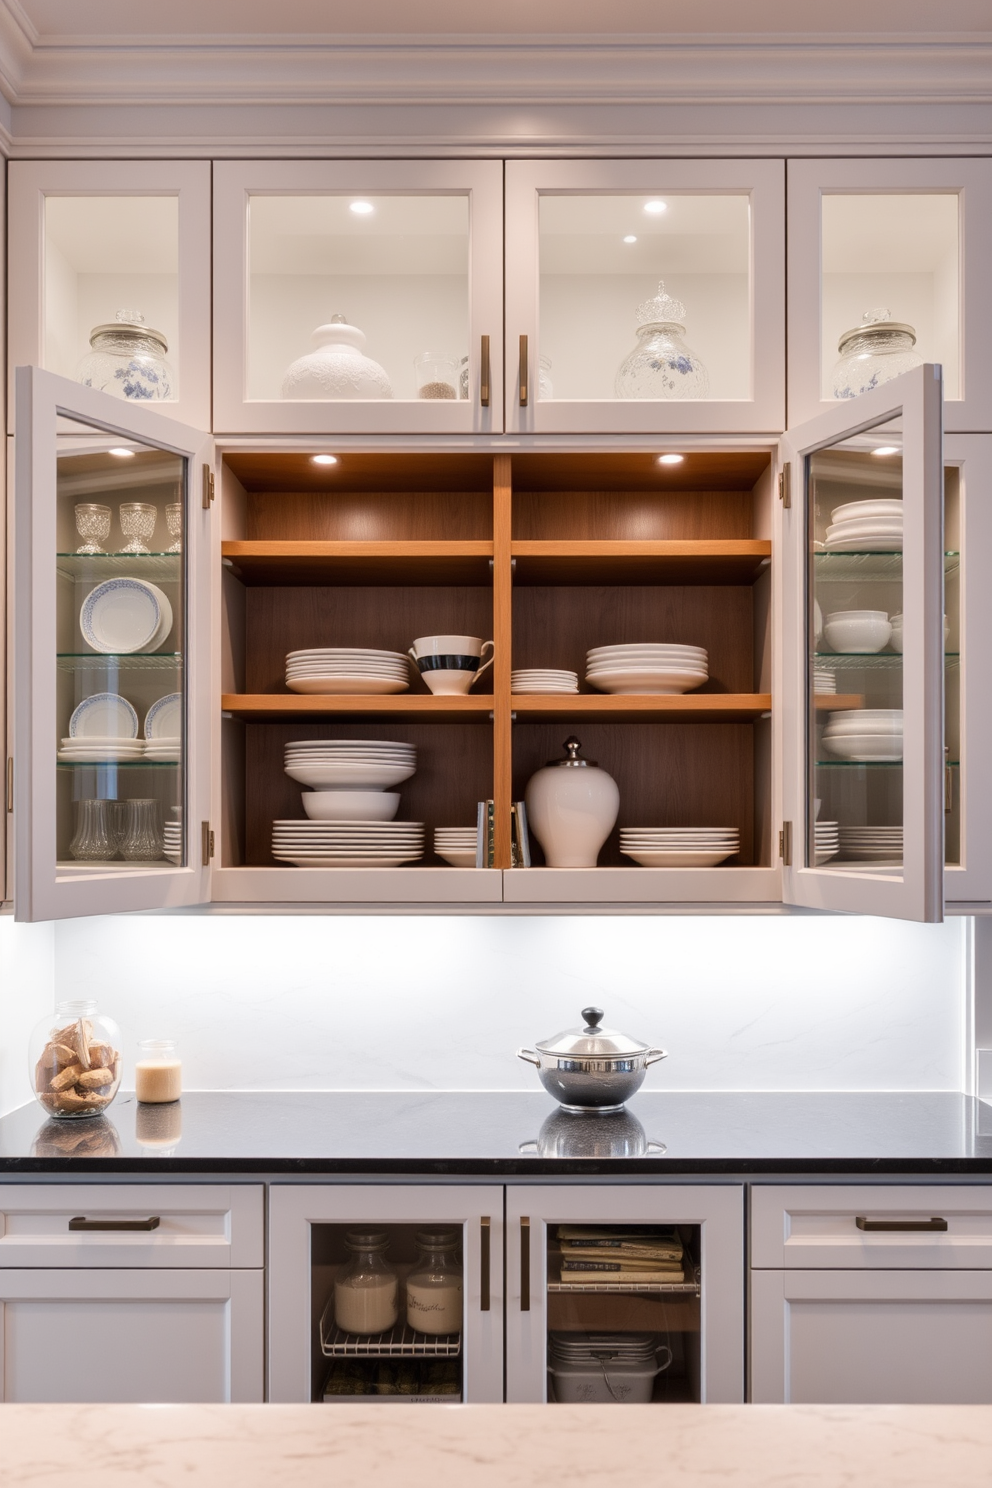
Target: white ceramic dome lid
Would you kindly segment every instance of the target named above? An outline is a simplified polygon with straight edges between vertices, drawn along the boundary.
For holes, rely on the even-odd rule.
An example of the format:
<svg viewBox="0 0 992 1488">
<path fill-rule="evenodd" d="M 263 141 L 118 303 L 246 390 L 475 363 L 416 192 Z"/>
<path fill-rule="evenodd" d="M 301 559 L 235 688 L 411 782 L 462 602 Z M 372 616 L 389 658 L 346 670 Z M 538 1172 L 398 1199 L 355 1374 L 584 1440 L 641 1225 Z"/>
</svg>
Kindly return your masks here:
<svg viewBox="0 0 992 1488">
<path fill-rule="evenodd" d="M 541 1053 L 558 1058 L 625 1059 L 652 1052 L 650 1046 L 615 1030 L 598 1027 L 604 1015 L 602 1008 L 588 1007 L 582 1010 L 582 1016 L 586 1021 L 583 1027 L 564 1030 L 550 1039 L 536 1043 L 534 1047 Z"/>
</svg>

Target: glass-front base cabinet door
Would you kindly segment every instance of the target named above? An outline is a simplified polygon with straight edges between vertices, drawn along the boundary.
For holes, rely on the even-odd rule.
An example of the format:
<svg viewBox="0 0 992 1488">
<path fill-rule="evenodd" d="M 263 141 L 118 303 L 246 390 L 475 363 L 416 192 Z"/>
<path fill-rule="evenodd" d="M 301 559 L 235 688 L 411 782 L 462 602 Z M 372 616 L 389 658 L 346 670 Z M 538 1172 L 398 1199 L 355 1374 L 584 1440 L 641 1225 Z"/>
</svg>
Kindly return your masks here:
<svg viewBox="0 0 992 1488">
<path fill-rule="evenodd" d="M 506 1397 L 509 1402 L 587 1404 L 693 1402 L 739 1403 L 744 1400 L 743 1245 L 743 1191 L 740 1185 L 671 1185 L 656 1182 L 640 1185 L 510 1186 L 507 1191 L 507 1342 Z"/>
<path fill-rule="evenodd" d="M 503 1188 L 466 1182 L 450 1185 L 273 1185 L 270 1189 L 269 1238 L 269 1400 L 280 1403 L 483 1403 L 503 1400 Z"/>
<path fill-rule="evenodd" d="M 944 706 L 945 640 L 945 551 L 940 368 L 928 363 L 792 431 L 782 440 L 780 476 L 785 584 L 783 638 L 783 898 L 808 907 L 923 920 L 942 919 L 946 788 Z"/>
<path fill-rule="evenodd" d="M 16 916 L 32 920 L 184 905 L 209 899 L 210 574 L 208 537 L 211 445 L 206 436 L 177 422 L 30 366 L 17 369 L 15 461 L 15 713 L 14 784 Z"/>
</svg>

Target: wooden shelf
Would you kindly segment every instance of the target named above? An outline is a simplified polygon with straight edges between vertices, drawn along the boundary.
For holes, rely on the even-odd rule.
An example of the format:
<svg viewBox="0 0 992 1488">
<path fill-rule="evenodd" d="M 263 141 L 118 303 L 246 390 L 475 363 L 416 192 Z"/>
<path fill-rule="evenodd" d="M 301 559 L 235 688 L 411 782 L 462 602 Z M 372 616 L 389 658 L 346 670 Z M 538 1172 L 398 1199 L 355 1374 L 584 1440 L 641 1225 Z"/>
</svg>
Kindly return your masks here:
<svg viewBox="0 0 992 1488">
<path fill-rule="evenodd" d="M 568 719 L 668 722 L 681 724 L 704 723 L 752 722 L 771 709 L 771 694 L 715 694 L 654 695 L 613 695 L 591 694 L 541 695 L 513 695 L 510 703 L 520 722 L 543 722 Z"/>
<path fill-rule="evenodd" d="M 286 695 L 262 693 L 258 694 L 221 694 L 221 709 L 248 722 L 274 722 L 313 721 L 331 717 L 395 718 L 415 722 L 433 722 L 452 720 L 468 723 L 488 723 L 495 703 L 491 694 L 445 697 L 426 695 L 384 695 L 362 696 Z"/>
<path fill-rule="evenodd" d="M 660 583 L 682 585 L 751 584 L 771 561 L 771 542 L 766 540 L 736 539 L 689 539 L 681 540 L 513 540 L 510 555 L 516 560 L 515 581 L 519 584 L 643 584 Z"/>
<path fill-rule="evenodd" d="M 816 694 L 814 700 L 816 711 L 821 712 L 855 710 L 863 708 L 865 700 L 863 695 L 853 694 Z"/>
<path fill-rule="evenodd" d="M 405 584 L 410 585 L 490 585 L 492 576 L 490 564 L 494 551 L 492 541 L 457 541 L 231 540 L 222 542 L 222 556 L 236 575 L 249 585 L 316 585 L 330 583 L 349 585 Z"/>
</svg>

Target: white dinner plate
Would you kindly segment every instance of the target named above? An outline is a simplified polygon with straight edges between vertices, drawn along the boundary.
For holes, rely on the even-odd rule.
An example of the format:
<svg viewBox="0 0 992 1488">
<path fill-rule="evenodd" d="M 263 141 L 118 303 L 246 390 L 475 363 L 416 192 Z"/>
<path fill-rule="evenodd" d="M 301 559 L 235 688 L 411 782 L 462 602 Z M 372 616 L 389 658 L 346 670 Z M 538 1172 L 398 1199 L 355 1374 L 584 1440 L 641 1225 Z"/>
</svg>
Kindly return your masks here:
<svg viewBox="0 0 992 1488">
<path fill-rule="evenodd" d="M 824 550 L 831 552 L 901 552 L 903 547 L 902 537 L 898 535 L 886 536 L 888 537 L 853 539 L 844 537 L 827 539 L 824 544 Z"/>
<path fill-rule="evenodd" d="M 145 716 L 144 725 L 144 735 L 146 740 L 170 738 L 177 739 L 181 736 L 182 708 L 182 696 L 180 692 L 173 692 L 160 698 L 152 704 Z"/>
<path fill-rule="evenodd" d="M 320 738 L 288 741 L 284 748 L 305 750 L 314 749 L 338 749 L 355 751 L 359 750 L 415 752 L 416 746 L 406 741 L 372 740 L 366 739 L 344 738 L 332 739 Z"/>
<path fill-rule="evenodd" d="M 287 687 L 297 693 L 311 695 L 353 695 L 357 696 L 393 694 L 409 689 L 409 679 L 354 677 L 316 677 L 312 678 L 287 679 Z"/>
<path fill-rule="evenodd" d="M 624 851 L 624 855 L 630 857 L 641 866 L 681 868 L 715 866 L 736 854 L 734 850 L 712 851 L 656 851 L 635 849 L 630 851 Z"/>
<path fill-rule="evenodd" d="M 587 674 L 586 681 L 597 689 L 608 693 L 627 694 L 676 695 L 703 685 L 708 679 L 707 674 L 693 671 L 638 669 L 596 674 Z"/>
<path fill-rule="evenodd" d="M 138 720 L 136 711 L 128 700 L 116 693 L 102 692 L 84 699 L 75 709 L 69 720 L 69 738 L 97 738 L 136 739 L 138 731 Z"/>
<path fill-rule="evenodd" d="M 80 627 L 84 639 L 95 651 L 105 654 L 131 654 L 160 643 L 172 628 L 172 609 L 166 596 L 156 585 L 136 578 L 122 576 L 107 580 L 97 586 L 85 597 L 80 612 Z"/>
<path fill-rule="evenodd" d="M 384 868 L 399 867 L 411 862 L 417 861 L 422 854 L 411 856 L 407 855 L 378 859 L 361 856 L 348 858 L 312 858 L 276 853 L 272 855 L 282 862 L 287 862 L 303 868 Z"/>
</svg>

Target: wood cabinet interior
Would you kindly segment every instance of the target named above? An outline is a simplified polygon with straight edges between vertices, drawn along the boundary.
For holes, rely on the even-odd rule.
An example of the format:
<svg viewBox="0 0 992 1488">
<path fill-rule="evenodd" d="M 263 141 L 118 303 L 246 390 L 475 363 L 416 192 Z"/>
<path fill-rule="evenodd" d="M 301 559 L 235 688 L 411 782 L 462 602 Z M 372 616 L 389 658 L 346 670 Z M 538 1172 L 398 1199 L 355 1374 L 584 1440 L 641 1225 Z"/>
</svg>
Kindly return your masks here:
<svg viewBox="0 0 992 1488">
<path fill-rule="evenodd" d="M 303 816 L 300 787 L 282 771 L 282 750 L 287 739 L 324 737 L 402 739 L 418 745 L 418 773 L 402 786 L 399 818 L 427 825 L 426 867 L 441 865 L 431 850 L 434 827 L 473 824 L 478 799 L 496 801 L 496 867 L 510 867 L 510 803 L 523 797 L 527 781 L 577 726 L 585 751 L 614 775 L 621 789 L 620 825 L 737 826 L 742 838 L 736 866 L 771 863 L 771 477 L 768 451 L 686 454 L 679 465 L 661 466 L 651 454 L 343 454 L 336 465 L 319 467 L 306 455 L 240 452 L 225 456 L 221 482 L 224 579 L 222 669 L 224 727 L 222 860 L 225 866 L 270 866 L 271 820 Z M 289 650 L 318 646 L 367 646 L 405 652 L 417 635 L 469 634 L 495 640 L 496 662 L 466 698 L 434 698 L 412 670 L 410 691 L 392 697 L 301 697 L 285 688 L 284 661 Z M 609 696 L 585 683 L 585 652 L 595 645 L 668 640 L 707 647 L 711 674 L 704 688 L 678 696 Z M 512 695 L 510 670 L 523 667 L 569 668 L 580 674 L 579 695 Z M 623 864 L 615 832 L 599 858 L 604 866 Z"/>
</svg>

